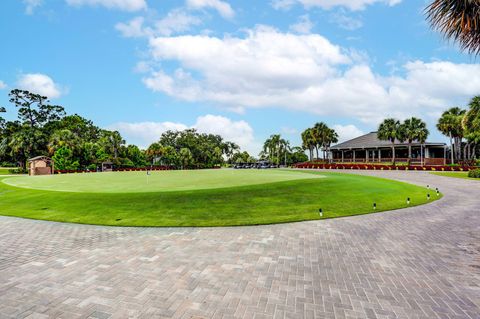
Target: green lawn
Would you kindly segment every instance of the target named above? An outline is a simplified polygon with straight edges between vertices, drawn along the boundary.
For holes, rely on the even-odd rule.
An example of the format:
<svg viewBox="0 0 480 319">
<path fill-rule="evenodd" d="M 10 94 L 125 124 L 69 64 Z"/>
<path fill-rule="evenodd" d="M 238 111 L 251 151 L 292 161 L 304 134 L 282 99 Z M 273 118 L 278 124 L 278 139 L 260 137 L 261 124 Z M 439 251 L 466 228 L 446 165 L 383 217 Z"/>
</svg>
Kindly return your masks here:
<svg viewBox="0 0 480 319">
<path fill-rule="evenodd" d="M 152 171 L 149 176 L 144 172 L 120 172 L 52 175 L 32 177 L 28 176 L 8 178 L 2 181 L 13 186 L 47 190 L 77 192 L 112 193 L 166 192 L 230 187 L 261 184 L 302 179 L 321 178 L 321 175 L 312 175 L 296 171 L 280 170 L 255 170 L 214 169 L 210 170 L 202 170 Z"/>
<path fill-rule="evenodd" d="M 432 174 L 449 177 L 459 178 L 473 180 L 480 180 L 480 179 L 476 178 L 472 178 L 468 177 L 468 172 L 432 172 Z"/>
<path fill-rule="evenodd" d="M 324 218 L 373 213 L 373 202 L 377 203 L 377 212 L 406 207 L 406 198 L 411 197 L 411 205 L 426 204 L 428 190 L 417 186 L 389 180 L 352 174 L 279 170 L 260 171 L 256 170 L 229 170 L 213 171 L 157 172 L 152 175 L 149 184 L 143 183 L 144 192 L 140 192 L 138 184 L 145 177 L 140 173 L 96 173 L 92 174 L 55 176 L 47 178 L 29 177 L 0 178 L 0 214 L 30 218 L 67 222 L 107 225 L 130 226 L 223 226 L 265 224 L 319 219 L 318 208 L 323 208 Z M 52 184 L 57 189 L 79 190 L 83 192 L 50 191 L 18 187 L 2 183 L 4 179 L 10 184 L 16 183 L 30 187 L 45 187 Z M 85 192 L 85 185 L 89 185 L 92 193 Z M 166 189 L 167 185 L 175 185 L 176 190 Z M 153 185 L 158 185 L 160 191 L 155 191 Z M 432 201 L 438 197 L 432 192 Z M 219 185 L 223 188 L 211 188 Z M 176 179 L 183 179 L 183 184 Z M 120 192 L 113 193 L 114 188 Z M 217 180 L 216 184 L 209 181 Z"/>
<path fill-rule="evenodd" d="M 0 175 L 7 175 L 11 173 L 9 171 L 14 168 L 8 168 L 0 167 Z"/>
</svg>

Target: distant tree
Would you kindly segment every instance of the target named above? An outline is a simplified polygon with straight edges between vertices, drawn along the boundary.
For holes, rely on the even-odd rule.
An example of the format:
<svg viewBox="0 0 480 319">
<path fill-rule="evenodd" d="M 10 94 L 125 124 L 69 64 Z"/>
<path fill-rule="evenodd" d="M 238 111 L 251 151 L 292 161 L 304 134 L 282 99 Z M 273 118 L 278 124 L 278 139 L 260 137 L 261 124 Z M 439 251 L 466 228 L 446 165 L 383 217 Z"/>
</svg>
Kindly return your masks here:
<svg viewBox="0 0 480 319">
<path fill-rule="evenodd" d="M 476 148 L 479 143 L 480 145 L 480 96 L 476 96 L 469 102 L 469 109 L 466 113 L 462 121 L 462 125 L 464 129 L 466 139 L 468 143 L 465 147 L 467 149 L 463 152 L 466 153 L 465 157 L 470 160 L 474 158 L 476 153 Z"/>
<path fill-rule="evenodd" d="M 73 152 L 67 147 L 60 147 L 55 153 L 52 158 L 54 162 L 55 169 L 62 170 L 77 170 L 79 167 L 79 163 L 77 160 L 73 159 Z"/>
<path fill-rule="evenodd" d="M 179 153 L 179 158 L 182 165 L 182 169 L 190 168 L 191 165 L 193 161 L 193 157 L 191 151 L 187 148 L 182 148 Z"/>
<path fill-rule="evenodd" d="M 464 130 L 462 122 L 465 115 L 466 111 L 458 107 L 453 107 L 448 110 L 444 112 L 438 121 L 437 125 L 437 129 L 443 134 L 450 138 L 451 152 L 451 158 L 453 164 L 456 160 L 460 159 L 461 149 L 461 145 L 464 134 Z"/>
<path fill-rule="evenodd" d="M 304 150 L 308 150 L 309 152 L 309 160 L 312 161 L 314 156 L 313 155 L 313 151 L 316 144 L 313 129 L 309 128 L 304 131 L 303 131 L 301 135 L 302 141 L 302 146 Z"/>
<path fill-rule="evenodd" d="M 56 150 L 64 146 L 68 147 L 72 151 L 79 145 L 79 141 L 74 133 L 67 129 L 63 129 L 54 132 L 50 137 L 47 147 L 50 155 L 54 154 Z"/>
<path fill-rule="evenodd" d="M 126 148 L 126 157 L 132 162 L 133 166 L 138 167 L 142 167 L 146 165 L 146 160 L 144 152 L 143 152 L 135 145 L 128 145 Z"/>
<path fill-rule="evenodd" d="M 395 155 L 395 146 L 396 140 L 403 142 L 404 140 L 404 136 L 400 122 L 398 120 L 391 118 L 384 120 L 380 125 L 378 129 L 377 135 L 380 140 L 389 141 L 391 142 L 392 154 L 392 160 L 394 166 L 396 162 Z"/>
<path fill-rule="evenodd" d="M 427 18 L 430 22 L 432 28 L 437 30 L 444 34 L 447 39 L 451 39 L 459 43 L 461 49 L 476 55 L 480 53 L 480 1 L 476 0 L 434 0 L 426 9 Z"/>
<path fill-rule="evenodd" d="M 426 123 L 420 119 L 413 117 L 412 118 L 405 120 L 403 124 L 402 123 L 402 128 L 404 135 L 405 140 L 408 142 L 408 163 L 411 164 L 412 154 L 412 143 L 415 141 L 419 141 L 423 140 L 423 142 L 426 140 L 429 134 Z"/>
</svg>

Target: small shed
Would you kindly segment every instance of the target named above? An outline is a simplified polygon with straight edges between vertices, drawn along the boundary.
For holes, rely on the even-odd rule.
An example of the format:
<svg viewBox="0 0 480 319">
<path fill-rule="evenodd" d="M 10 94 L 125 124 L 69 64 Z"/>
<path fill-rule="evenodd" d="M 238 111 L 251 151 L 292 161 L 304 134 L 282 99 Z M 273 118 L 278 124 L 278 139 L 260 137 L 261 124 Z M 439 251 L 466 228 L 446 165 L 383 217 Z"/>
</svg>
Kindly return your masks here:
<svg viewBox="0 0 480 319">
<path fill-rule="evenodd" d="M 102 172 L 112 172 L 113 170 L 113 163 L 111 162 L 103 162 L 102 165 Z"/>
<path fill-rule="evenodd" d="M 50 175 L 54 173 L 54 162 L 51 158 L 44 156 L 39 156 L 28 159 L 29 167 L 29 175 L 33 176 L 36 175 Z"/>
</svg>

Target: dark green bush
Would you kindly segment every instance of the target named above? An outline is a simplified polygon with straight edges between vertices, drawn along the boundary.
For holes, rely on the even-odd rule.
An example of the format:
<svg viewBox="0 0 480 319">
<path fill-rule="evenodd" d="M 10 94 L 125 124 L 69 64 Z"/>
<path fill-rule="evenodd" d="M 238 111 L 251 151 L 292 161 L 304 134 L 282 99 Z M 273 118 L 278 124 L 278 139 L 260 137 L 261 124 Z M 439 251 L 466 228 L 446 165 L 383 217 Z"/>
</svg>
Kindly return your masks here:
<svg viewBox="0 0 480 319">
<path fill-rule="evenodd" d="M 19 168 L 13 168 L 15 169 L 10 169 L 9 172 L 11 174 L 26 174 L 29 172 L 25 169 Z"/>
<path fill-rule="evenodd" d="M 475 170 L 470 170 L 468 174 L 468 177 L 473 178 L 480 178 L 480 169 L 473 169 Z"/>
</svg>

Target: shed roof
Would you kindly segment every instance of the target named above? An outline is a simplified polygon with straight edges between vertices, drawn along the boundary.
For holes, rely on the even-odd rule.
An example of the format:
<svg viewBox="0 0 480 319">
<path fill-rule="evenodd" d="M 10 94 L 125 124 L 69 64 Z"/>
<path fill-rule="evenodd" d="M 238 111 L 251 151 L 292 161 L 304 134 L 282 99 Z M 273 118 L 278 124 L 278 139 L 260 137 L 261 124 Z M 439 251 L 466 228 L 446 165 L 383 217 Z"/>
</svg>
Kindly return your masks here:
<svg viewBox="0 0 480 319">
<path fill-rule="evenodd" d="M 332 150 L 360 149 L 373 148 L 384 148 L 391 147 L 392 143 L 389 141 L 384 141 L 377 138 L 377 132 L 371 132 L 369 133 L 350 140 L 335 145 L 330 148 Z M 422 145 L 433 146 L 445 146 L 445 143 L 437 143 L 427 142 Z M 395 143 L 396 146 L 406 146 L 409 144 L 405 142 L 401 143 L 398 139 Z M 417 140 L 411 144 L 418 147 L 421 144 Z"/>
<path fill-rule="evenodd" d="M 28 162 L 39 161 L 41 160 L 46 161 L 50 161 L 48 162 L 52 161 L 52 159 L 46 156 L 38 156 L 28 159 Z"/>
</svg>

